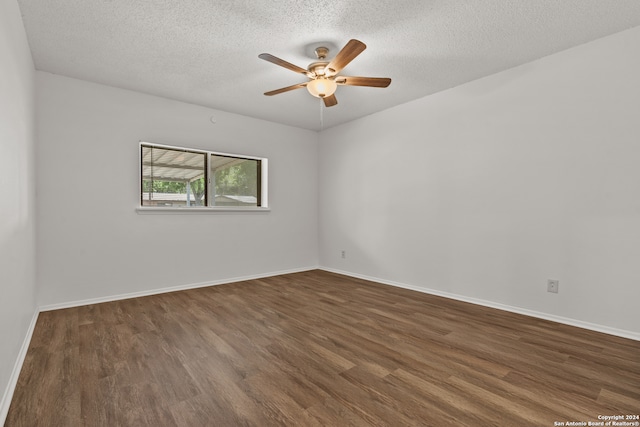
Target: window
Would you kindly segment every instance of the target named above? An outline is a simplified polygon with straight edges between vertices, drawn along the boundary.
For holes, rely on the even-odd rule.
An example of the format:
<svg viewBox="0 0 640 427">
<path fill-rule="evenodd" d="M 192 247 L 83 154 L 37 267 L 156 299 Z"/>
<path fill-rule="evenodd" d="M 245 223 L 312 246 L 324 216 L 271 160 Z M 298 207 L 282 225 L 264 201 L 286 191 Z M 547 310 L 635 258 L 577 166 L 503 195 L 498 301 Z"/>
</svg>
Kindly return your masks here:
<svg viewBox="0 0 640 427">
<path fill-rule="evenodd" d="M 145 208 L 149 207 L 172 208 L 185 208 L 252 209 L 268 207 L 266 196 L 267 159 L 255 157 L 236 155 L 145 143 L 140 143 L 140 207 Z"/>
</svg>

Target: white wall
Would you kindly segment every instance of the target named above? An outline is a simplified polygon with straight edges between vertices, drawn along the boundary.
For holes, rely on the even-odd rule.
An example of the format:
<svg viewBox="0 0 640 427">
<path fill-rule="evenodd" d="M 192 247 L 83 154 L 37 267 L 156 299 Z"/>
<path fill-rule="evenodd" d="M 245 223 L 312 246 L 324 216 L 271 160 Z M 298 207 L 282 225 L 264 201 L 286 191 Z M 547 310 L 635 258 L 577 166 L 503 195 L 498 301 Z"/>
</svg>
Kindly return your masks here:
<svg viewBox="0 0 640 427">
<path fill-rule="evenodd" d="M 317 267 L 317 133 L 165 99 L 40 72 L 36 72 L 38 145 L 36 156 L 38 199 L 37 267 L 40 305 L 49 305 L 271 273 Z M 138 140 L 232 153 L 261 156 L 269 158 L 269 198 L 271 211 L 267 213 L 236 213 L 147 215 L 135 213 L 139 203 L 138 172 Z M 215 116 L 217 123 L 211 124 L 210 116 Z"/>
<path fill-rule="evenodd" d="M 4 422 L 9 403 L 10 383 L 16 379 L 17 373 L 14 368 L 30 324 L 36 311 L 35 296 L 35 211 L 34 140 L 34 67 L 17 3 L 11 0 L 0 2 L 0 398 L 0 425 Z"/>
<path fill-rule="evenodd" d="M 509 306 L 635 333 L 640 333 L 637 304 L 640 299 L 640 59 L 640 27 L 535 61 L 534 62 L 322 132 L 320 136 L 320 264 L 326 268 Z M 560 279 L 560 294 L 546 293 L 546 278 Z M 341 249 L 347 250 L 347 259 L 340 259 Z"/>
</svg>

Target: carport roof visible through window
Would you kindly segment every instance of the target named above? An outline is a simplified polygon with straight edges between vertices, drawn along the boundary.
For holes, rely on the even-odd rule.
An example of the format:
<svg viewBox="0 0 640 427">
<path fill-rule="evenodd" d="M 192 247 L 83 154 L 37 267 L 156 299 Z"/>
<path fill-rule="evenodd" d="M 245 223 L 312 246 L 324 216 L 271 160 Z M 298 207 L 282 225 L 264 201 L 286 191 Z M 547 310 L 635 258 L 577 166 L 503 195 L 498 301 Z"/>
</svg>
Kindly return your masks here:
<svg viewBox="0 0 640 427">
<path fill-rule="evenodd" d="M 154 147 L 143 146 L 142 155 L 142 173 L 143 179 L 152 179 L 168 181 L 192 181 L 204 176 L 204 168 L 205 154 L 196 152 L 161 149 L 154 149 Z"/>
</svg>

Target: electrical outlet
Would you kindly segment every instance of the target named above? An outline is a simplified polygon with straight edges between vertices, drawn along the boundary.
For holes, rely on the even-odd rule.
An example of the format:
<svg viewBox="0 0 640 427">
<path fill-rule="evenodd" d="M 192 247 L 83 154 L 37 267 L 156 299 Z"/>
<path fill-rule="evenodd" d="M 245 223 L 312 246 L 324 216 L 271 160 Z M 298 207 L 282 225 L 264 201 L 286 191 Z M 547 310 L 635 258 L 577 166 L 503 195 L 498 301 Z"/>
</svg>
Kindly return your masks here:
<svg viewBox="0 0 640 427">
<path fill-rule="evenodd" d="M 556 293 L 558 293 L 559 289 L 559 280 L 552 279 L 548 279 L 547 284 L 547 292 Z"/>
<path fill-rule="evenodd" d="M 346 252 L 347 251 L 343 250 L 341 252 L 341 258 L 345 259 L 346 257 Z"/>
</svg>

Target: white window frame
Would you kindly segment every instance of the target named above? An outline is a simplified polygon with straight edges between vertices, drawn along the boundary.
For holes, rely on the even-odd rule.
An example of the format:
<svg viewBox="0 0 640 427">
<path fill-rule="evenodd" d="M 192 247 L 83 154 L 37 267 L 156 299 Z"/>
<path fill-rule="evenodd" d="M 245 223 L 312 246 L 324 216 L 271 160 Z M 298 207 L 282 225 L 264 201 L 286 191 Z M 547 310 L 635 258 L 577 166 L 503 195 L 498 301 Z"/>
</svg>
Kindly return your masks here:
<svg viewBox="0 0 640 427">
<path fill-rule="evenodd" d="M 138 205 L 136 209 L 138 213 L 204 213 L 227 212 L 263 212 L 270 211 L 268 200 L 268 159 L 264 157 L 218 152 L 179 146 L 160 144 L 144 141 L 140 141 L 138 145 L 138 189 L 137 193 Z M 142 171 L 142 146 L 150 146 L 155 148 L 164 149 L 183 150 L 195 153 L 201 153 L 207 156 L 206 166 L 207 188 L 207 200 L 214 200 L 210 174 L 211 156 L 221 156 L 232 157 L 250 160 L 256 160 L 260 161 L 260 206 L 209 206 L 187 207 L 147 206 L 142 206 L 141 201 L 141 197 L 143 184 Z"/>
</svg>

